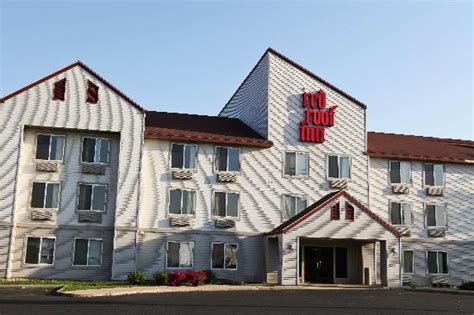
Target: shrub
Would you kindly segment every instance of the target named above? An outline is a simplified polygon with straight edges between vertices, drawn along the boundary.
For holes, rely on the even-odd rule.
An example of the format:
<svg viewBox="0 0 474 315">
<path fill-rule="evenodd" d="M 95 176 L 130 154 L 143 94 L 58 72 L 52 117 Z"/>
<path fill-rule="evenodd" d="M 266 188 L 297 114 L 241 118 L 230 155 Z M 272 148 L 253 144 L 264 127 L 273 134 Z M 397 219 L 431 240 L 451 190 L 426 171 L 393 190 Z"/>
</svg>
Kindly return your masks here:
<svg viewBox="0 0 474 315">
<path fill-rule="evenodd" d="M 196 272 L 191 271 L 186 273 L 188 283 L 194 286 L 198 286 L 203 284 L 207 279 L 207 273 L 206 271 L 202 271 Z"/>
<path fill-rule="evenodd" d="M 168 272 L 164 271 L 159 271 L 154 274 L 154 278 L 156 282 L 157 285 L 168 285 L 169 283 L 168 278 L 169 280 L 169 276 Z"/>
<path fill-rule="evenodd" d="M 462 290 L 474 290 L 474 281 L 463 281 L 463 282 L 458 288 Z"/>
<path fill-rule="evenodd" d="M 169 273 L 168 277 L 168 281 L 169 285 L 174 286 L 178 286 L 186 282 L 187 281 L 187 277 L 186 273 L 178 271 L 170 273 Z"/>
<path fill-rule="evenodd" d="M 132 284 L 140 284 L 144 282 L 146 278 L 146 277 L 145 273 L 141 272 L 130 272 L 128 275 L 128 282 Z"/>
<path fill-rule="evenodd" d="M 206 274 L 206 278 L 205 282 L 206 284 L 210 284 L 217 283 L 217 277 L 214 271 L 210 270 L 208 270 L 203 272 L 207 273 Z"/>
</svg>

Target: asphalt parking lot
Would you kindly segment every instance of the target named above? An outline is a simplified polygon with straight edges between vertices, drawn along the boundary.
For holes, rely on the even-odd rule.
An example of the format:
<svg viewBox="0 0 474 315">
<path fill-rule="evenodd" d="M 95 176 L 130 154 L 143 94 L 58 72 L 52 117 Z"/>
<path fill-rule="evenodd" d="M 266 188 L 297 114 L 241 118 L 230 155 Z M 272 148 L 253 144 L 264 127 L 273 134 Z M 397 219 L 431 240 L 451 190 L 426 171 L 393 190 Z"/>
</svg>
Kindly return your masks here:
<svg viewBox="0 0 474 315">
<path fill-rule="evenodd" d="M 111 314 L 234 314 L 391 314 L 474 314 L 474 296 L 426 292 L 418 292 L 395 290 L 316 290 L 280 291 L 205 292 L 162 294 L 150 294 L 92 298 L 75 298 L 55 295 L 53 289 L 25 288 L 0 288 L 0 314 Z"/>
</svg>

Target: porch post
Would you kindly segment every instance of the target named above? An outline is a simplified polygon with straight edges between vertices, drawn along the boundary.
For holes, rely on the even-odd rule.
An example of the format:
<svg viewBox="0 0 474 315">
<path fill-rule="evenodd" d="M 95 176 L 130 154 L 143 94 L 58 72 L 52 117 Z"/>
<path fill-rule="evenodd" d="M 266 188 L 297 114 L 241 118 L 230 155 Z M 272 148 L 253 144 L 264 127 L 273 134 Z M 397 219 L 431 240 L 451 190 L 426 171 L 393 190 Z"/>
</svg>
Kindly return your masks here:
<svg viewBox="0 0 474 315">
<path fill-rule="evenodd" d="M 299 257 L 300 257 L 299 253 L 300 249 L 299 245 L 300 243 L 300 237 L 298 236 L 296 240 L 296 285 L 299 285 L 300 283 L 299 272 L 300 266 L 300 262 Z"/>
<path fill-rule="evenodd" d="M 401 238 L 398 238 L 398 242 L 399 260 L 399 280 L 400 284 L 399 285 L 401 289 L 403 286 L 403 280 L 402 255 L 402 247 Z"/>
</svg>

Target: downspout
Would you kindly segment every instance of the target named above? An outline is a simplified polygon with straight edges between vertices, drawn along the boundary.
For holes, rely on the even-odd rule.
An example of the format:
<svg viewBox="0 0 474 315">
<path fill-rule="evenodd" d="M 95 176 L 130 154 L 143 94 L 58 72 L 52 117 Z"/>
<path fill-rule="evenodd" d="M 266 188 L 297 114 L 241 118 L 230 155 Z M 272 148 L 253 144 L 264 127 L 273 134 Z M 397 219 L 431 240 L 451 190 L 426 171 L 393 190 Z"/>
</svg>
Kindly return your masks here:
<svg viewBox="0 0 474 315">
<path fill-rule="evenodd" d="M 398 239 L 398 243 L 399 261 L 399 285 L 401 289 L 403 286 L 403 282 L 402 265 L 402 248 L 401 237 L 399 237 Z"/>
<path fill-rule="evenodd" d="M 7 256 L 7 262 L 5 276 L 6 280 L 11 278 L 12 261 L 13 255 L 14 242 L 16 229 L 16 217 L 17 199 L 17 195 L 19 184 L 20 165 L 21 157 L 21 150 L 23 141 L 24 129 L 24 124 L 20 128 L 20 136 L 18 148 L 17 162 L 17 166 L 15 178 L 15 185 L 13 197 L 13 202 L 10 232 L 9 246 Z"/>
</svg>

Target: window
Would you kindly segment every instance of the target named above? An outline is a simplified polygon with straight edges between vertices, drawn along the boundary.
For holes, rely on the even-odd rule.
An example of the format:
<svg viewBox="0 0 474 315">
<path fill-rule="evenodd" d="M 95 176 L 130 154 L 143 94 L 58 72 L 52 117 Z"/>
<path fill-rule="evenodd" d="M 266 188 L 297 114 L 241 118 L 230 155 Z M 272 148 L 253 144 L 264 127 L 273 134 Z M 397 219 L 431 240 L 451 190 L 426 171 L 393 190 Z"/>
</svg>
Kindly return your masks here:
<svg viewBox="0 0 474 315">
<path fill-rule="evenodd" d="M 63 161 L 64 151 L 65 136 L 53 135 L 38 134 L 36 141 L 36 159 L 43 160 L 48 160 Z"/>
<path fill-rule="evenodd" d="M 196 145 L 182 144 L 172 144 L 171 153 L 171 168 L 178 169 L 196 169 L 196 159 L 197 147 Z"/>
<path fill-rule="evenodd" d="M 217 217 L 238 217 L 239 211 L 239 193 L 221 192 L 214 192 L 214 208 L 213 215 Z"/>
<path fill-rule="evenodd" d="M 190 215 L 194 214 L 194 204 L 195 192 L 190 190 L 175 189 L 171 189 L 169 197 L 170 198 L 169 203 L 169 214 L 186 215 Z"/>
<path fill-rule="evenodd" d="M 414 271 L 414 252 L 411 250 L 407 250 L 403 251 L 403 273 L 410 274 L 412 274 Z"/>
<path fill-rule="evenodd" d="M 411 182 L 411 164 L 410 162 L 398 161 L 390 161 L 390 183 L 395 184 L 410 184 Z"/>
<path fill-rule="evenodd" d="M 85 163 L 104 164 L 108 164 L 109 160 L 110 143 L 110 139 L 98 138 L 83 138 L 82 151 L 82 162 Z"/>
<path fill-rule="evenodd" d="M 294 216 L 303 210 L 307 207 L 307 198 L 305 197 L 293 196 L 288 195 L 284 195 L 283 198 L 283 215 L 284 219 L 288 219 Z"/>
<path fill-rule="evenodd" d="M 212 252 L 211 261 L 212 269 L 230 269 L 237 270 L 237 261 L 238 245 L 230 243 L 223 243 L 221 244 L 212 244 Z"/>
<path fill-rule="evenodd" d="M 425 164 L 424 167 L 424 182 L 425 186 L 444 186 L 444 165 L 442 164 Z"/>
<path fill-rule="evenodd" d="M 192 268 L 193 266 L 194 242 L 167 242 L 167 268 Z"/>
<path fill-rule="evenodd" d="M 413 223 L 412 211 L 412 207 L 411 204 L 407 203 L 391 202 L 390 207 L 390 214 L 391 224 L 396 225 L 402 225 L 411 226 Z"/>
<path fill-rule="evenodd" d="M 217 171 L 233 171 L 237 172 L 240 171 L 240 149 L 234 148 L 217 147 L 216 150 L 216 167 L 215 165 Z"/>
<path fill-rule="evenodd" d="M 285 175 L 292 176 L 308 176 L 308 154 L 304 152 L 285 152 L 284 171 Z"/>
<path fill-rule="evenodd" d="M 74 253 L 73 264 L 79 266 L 100 266 L 102 263 L 102 246 L 103 242 L 102 239 L 90 239 L 77 238 L 75 241 Z"/>
<path fill-rule="evenodd" d="M 448 263 L 447 252 L 437 251 L 428 251 L 427 255 L 427 259 L 428 273 L 433 274 L 447 274 L 448 272 Z"/>
<path fill-rule="evenodd" d="M 101 184 L 80 184 L 79 187 L 78 210 L 82 210 L 99 211 L 103 212 L 106 210 L 107 192 L 107 185 Z"/>
<path fill-rule="evenodd" d="M 27 245 L 25 257 L 25 264 L 53 264 L 54 260 L 55 242 L 55 238 L 37 237 L 27 237 Z"/>
<path fill-rule="evenodd" d="M 42 208 L 55 209 L 59 208 L 59 199 L 60 187 L 59 183 L 34 182 L 33 184 L 31 202 L 31 208 Z"/>
<path fill-rule="evenodd" d="M 98 93 L 99 87 L 90 81 L 88 81 L 88 86 L 86 96 L 86 102 L 96 104 L 98 101 Z"/>
<path fill-rule="evenodd" d="M 446 205 L 425 205 L 426 219 L 426 225 L 429 227 L 446 227 L 447 223 L 447 218 Z"/>
<path fill-rule="evenodd" d="M 329 155 L 328 160 L 328 177 L 331 178 L 342 178 L 349 179 L 350 177 L 350 157 L 346 156 Z"/>
<path fill-rule="evenodd" d="M 339 220 L 340 218 L 340 203 L 338 202 L 333 205 L 330 210 L 330 216 L 331 220 Z"/>
<path fill-rule="evenodd" d="M 63 79 L 54 83 L 53 94 L 53 100 L 57 100 L 64 101 L 65 99 L 65 94 L 66 78 Z"/>
</svg>

